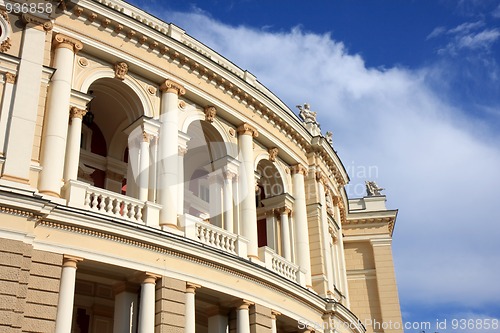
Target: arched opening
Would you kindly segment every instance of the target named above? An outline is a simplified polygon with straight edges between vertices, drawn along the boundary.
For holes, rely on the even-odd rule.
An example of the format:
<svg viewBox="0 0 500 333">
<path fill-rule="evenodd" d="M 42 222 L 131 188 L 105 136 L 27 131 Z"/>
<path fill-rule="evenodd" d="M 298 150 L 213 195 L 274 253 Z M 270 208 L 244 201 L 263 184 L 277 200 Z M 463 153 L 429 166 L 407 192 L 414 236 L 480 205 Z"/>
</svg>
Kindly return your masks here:
<svg viewBox="0 0 500 333">
<path fill-rule="evenodd" d="M 89 87 L 87 93 L 94 97 L 87 107 L 87 113 L 83 118 L 81 142 L 81 149 L 78 175 L 78 179 L 97 187 L 120 193 L 126 188 L 126 179 L 132 176 L 128 167 L 130 163 L 128 151 L 128 137 L 123 130 L 143 115 L 143 108 L 139 98 L 132 89 L 120 80 L 109 78 L 102 78 L 93 82 Z"/>
<path fill-rule="evenodd" d="M 223 224 L 222 215 L 223 211 L 222 204 L 223 174 L 224 168 L 227 163 L 227 149 L 222 137 L 215 127 L 208 122 L 201 120 L 197 120 L 188 125 L 187 134 L 190 138 L 187 147 L 187 152 L 184 158 L 184 181 L 185 199 L 184 208 L 187 213 L 194 216 L 199 217 L 222 228 Z"/>
</svg>

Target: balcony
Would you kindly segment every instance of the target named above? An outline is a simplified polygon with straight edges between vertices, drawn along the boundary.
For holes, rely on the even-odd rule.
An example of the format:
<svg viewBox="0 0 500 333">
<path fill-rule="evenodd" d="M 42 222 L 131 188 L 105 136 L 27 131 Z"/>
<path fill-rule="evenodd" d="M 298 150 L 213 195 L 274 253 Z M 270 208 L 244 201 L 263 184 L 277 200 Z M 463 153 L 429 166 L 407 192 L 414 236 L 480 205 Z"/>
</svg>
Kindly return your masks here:
<svg viewBox="0 0 500 333">
<path fill-rule="evenodd" d="M 263 262 L 265 267 L 270 270 L 287 279 L 297 283 L 305 287 L 305 274 L 300 270 L 299 266 L 287 260 L 281 256 L 277 254 L 274 250 L 266 246 L 264 246 L 259 248 L 259 257 Z"/>
</svg>

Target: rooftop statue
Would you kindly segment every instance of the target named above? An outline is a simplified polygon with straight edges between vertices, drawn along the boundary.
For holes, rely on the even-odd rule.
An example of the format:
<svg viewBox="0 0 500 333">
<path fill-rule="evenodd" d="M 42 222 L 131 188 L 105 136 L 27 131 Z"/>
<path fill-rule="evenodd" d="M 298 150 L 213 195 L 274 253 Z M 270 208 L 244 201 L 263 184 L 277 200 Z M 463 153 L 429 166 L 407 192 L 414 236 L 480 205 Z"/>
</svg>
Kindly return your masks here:
<svg viewBox="0 0 500 333">
<path fill-rule="evenodd" d="M 306 123 L 312 123 L 320 125 L 316 122 L 316 117 L 317 113 L 310 110 L 310 106 L 308 103 L 304 103 L 304 105 L 299 105 L 295 106 L 299 109 L 299 115 L 302 120 Z"/>
<path fill-rule="evenodd" d="M 365 181 L 367 196 L 379 196 L 384 194 L 381 194 L 381 191 L 386 189 L 380 187 L 373 181 Z"/>
<path fill-rule="evenodd" d="M 331 131 L 327 131 L 325 135 L 325 138 L 327 142 L 331 145 L 333 145 L 333 132 Z"/>
</svg>

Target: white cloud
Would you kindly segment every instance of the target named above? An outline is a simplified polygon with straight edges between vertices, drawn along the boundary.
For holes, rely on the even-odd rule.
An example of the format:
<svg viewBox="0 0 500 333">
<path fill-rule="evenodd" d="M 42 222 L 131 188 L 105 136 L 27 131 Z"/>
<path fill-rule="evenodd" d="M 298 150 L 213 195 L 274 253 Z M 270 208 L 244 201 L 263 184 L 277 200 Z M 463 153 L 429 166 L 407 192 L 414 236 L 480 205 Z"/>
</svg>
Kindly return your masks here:
<svg viewBox="0 0 500 333">
<path fill-rule="evenodd" d="M 500 252 L 497 240 L 500 236 L 500 218 L 496 205 L 500 183 L 498 168 L 500 164 L 500 149 L 490 143 L 498 139 L 489 127 L 467 116 L 466 111 L 445 102 L 440 98 L 440 93 L 427 85 L 426 80 L 431 71 L 427 69 L 416 71 L 396 67 L 385 70 L 367 68 L 361 56 L 349 53 L 343 43 L 332 40 L 331 36 L 307 33 L 298 28 L 279 33 L 225 25 L 199 14 L 169 13 L 168 17 L 194 36 L 243 68 L 257 75 L 258 79 L 289 105 L 309 102 L 313 110 L 318 112 L 323 131 L 333 129 L 335 146 L 346 166 L 376 166 L 378 171 L 377 183 L 386 189 L 390 208 L 400 208 L 394 242 L 394 251 L 402 301 L 437 304 L 450 302 L 467 307 L 473 299 L 475 304 L 498 304 L 500 300 L 500 286 L 496 281 L 500 273 Z M 498 37 L 475 34 L 477 40 L 464 41 L 464 46 L 494 40 Z M 468 27 L 464 26 L 456 31 L 466 31 Z M 363 180 L 353 178 L 354 184 Z"/>
</svg>

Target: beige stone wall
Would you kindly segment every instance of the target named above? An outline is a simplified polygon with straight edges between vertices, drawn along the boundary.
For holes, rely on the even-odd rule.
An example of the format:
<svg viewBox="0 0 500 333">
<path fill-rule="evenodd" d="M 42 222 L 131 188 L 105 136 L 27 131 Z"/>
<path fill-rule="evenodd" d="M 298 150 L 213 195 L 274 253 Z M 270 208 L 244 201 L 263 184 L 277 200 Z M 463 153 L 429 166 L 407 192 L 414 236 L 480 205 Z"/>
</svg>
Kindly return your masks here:
<svg viewBox="0 0 500 333">
<path fill-rule="evenodd" d="M 54 332 L 55 326 L 56 310 L 58 299 L 59 282 L 61 271 L 62 256 L 57 254 L 35 250 L 33 250 L 31 245 L 18 241 L 7 239 L 0 239 L 0 332 Z"/>
<path fill-rule="evenodd" d="M 254 304 L 256 305 L 249 307 L 250 331 L 251 333 L 270 332 L 271 328 L 271 309 L 258 304 Z"/>
<path fill-rule="evenodd" d="M 186 282 L 176 279 L 163 276 L 156 284 L 156 298 L 155 333 L 169 333 L 184 332 L 185 320 L 185 298 Z"/>
</svg>

